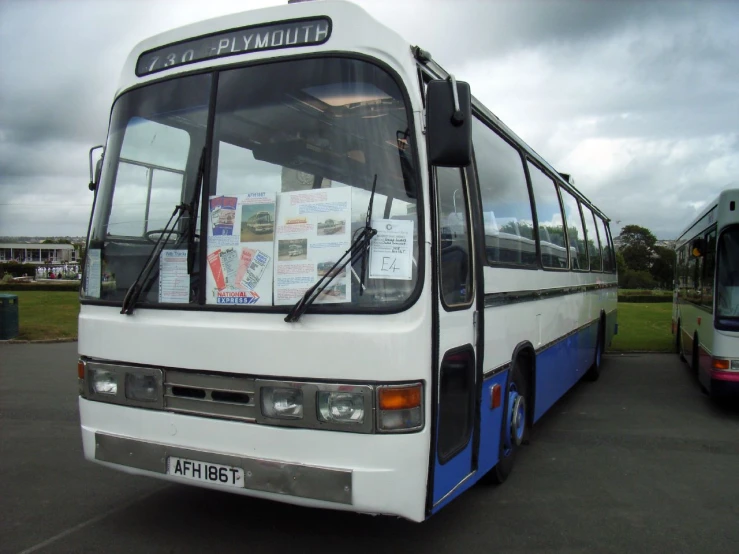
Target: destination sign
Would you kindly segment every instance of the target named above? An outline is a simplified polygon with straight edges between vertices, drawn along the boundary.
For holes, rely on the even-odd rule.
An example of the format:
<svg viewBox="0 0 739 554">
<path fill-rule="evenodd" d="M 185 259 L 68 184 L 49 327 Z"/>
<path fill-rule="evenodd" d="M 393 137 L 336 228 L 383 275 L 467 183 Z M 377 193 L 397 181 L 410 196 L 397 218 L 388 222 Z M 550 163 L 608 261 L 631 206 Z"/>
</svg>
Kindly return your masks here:
<svg viewBox="0 0 739 554">
<path fill-rule="evenodd" d="M 146 52 L 139 57 L 136 68 L 136 75 L 140 77 L 164 70 L 209 59 L 214 59 L 251 52 L 322 44 L 329 39 L 331 32 L 331 20 L 325 17 L 288 21 L 272 24 L 246 27 L 200 37 L 172 44 Z"/>
</svg>

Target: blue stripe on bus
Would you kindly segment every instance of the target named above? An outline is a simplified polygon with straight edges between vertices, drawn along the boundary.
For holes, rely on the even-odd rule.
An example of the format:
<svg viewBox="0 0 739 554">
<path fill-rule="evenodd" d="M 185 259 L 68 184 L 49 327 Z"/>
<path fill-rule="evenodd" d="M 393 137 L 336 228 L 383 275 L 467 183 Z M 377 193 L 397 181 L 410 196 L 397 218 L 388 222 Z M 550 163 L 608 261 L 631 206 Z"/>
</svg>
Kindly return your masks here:
<svg viewBox="0 0 739 554">
<path fill-rule="evenodd" d="M 595 321 L 589 326 L 538 354 L 536 358 L 536 392 L 534 421 L 536 421 L 584 375 L 593 363 L 599 322 Z"/>
</svg>

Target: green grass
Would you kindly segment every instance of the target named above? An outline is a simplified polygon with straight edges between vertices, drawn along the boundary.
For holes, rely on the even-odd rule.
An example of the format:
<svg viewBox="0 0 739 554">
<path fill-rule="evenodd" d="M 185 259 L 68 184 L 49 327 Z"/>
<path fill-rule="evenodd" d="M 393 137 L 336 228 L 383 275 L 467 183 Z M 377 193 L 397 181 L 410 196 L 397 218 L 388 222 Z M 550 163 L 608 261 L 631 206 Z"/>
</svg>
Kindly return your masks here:
<svg viewBox="0 0 739 554">
<path fill-rule="evenodd" d="M 671 333 L 671 325 L 672 303 L 656 303 L 652 304 L 636 303 L 618 303 L 618 327 L 619 333 L 614 339 L 609 351 L 630 351 L 634 350 L 664 352 L 674 350 L 674 337 Z"/>
<path fill-rule="evenodd" d="M 57 292 L 35 291 L 12 291 L 7 294 L 18 295 L 19 317 L 19 335 L 16 340 L 41 340 L 71 338 L 77 338 L 79 306 L 78 293 L 62 291 Z"/>
</svg>

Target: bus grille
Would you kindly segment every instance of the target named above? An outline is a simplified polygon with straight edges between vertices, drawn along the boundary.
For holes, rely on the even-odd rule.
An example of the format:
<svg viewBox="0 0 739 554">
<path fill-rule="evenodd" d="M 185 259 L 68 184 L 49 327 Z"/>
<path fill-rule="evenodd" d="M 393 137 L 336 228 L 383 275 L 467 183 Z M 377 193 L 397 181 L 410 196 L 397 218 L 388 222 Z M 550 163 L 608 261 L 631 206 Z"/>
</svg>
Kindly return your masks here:
<svg viewBox="0 0 739 554">
<path fill-rule="evenodd" d="M 252 422 L 256 421 L 255 392 L 255 383 L 253 378 L 236 377 L 186 372 L 174 370 L 166 370 L 164 381 L 164 406 L 167 411 Z"/>
</svg>

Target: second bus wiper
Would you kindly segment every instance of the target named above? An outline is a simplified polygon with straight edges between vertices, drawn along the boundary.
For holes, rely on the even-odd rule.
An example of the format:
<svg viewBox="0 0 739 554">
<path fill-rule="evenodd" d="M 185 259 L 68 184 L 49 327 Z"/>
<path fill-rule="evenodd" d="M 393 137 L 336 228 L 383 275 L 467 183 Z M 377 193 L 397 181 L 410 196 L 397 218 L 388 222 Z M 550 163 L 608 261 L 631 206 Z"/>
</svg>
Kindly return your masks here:
<svg viewBox="0 0 739 554">
<path fill-rule="evenodd" d="M 367 212 L 365 226 L 344 254 L 323 277 L 314 284 L 293 307 L 285 318 L 285 322 L 296 322 L 300 317 L 337 275 L 341 274 L 346 266 L 361 258 L 362 262 L 362 267 L 360 279 L 360 295 L 362 290 L 367 256 L 371 239 L 377 234 L 377 230 L 371 227 L 372 208 L 377 179 L 377 175 L 375 175 Z"/>
</svg>

